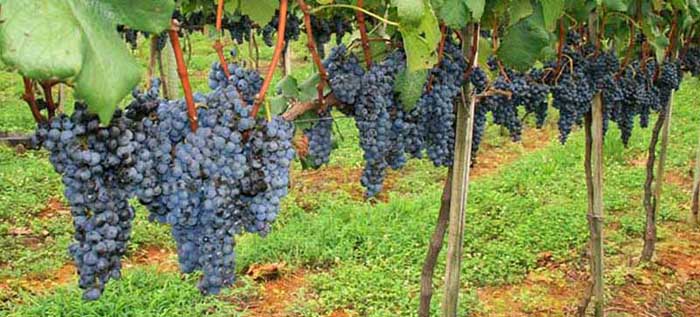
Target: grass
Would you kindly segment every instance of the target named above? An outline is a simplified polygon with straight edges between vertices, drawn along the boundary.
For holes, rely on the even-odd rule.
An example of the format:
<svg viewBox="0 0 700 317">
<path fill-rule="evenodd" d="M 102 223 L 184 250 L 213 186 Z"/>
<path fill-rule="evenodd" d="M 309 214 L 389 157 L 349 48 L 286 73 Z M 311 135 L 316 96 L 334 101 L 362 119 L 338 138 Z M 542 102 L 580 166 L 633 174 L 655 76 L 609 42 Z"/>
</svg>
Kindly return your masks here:
<svg viewBox="0 0 700 317">
<path fill-rule="evenodd" d="M 338 309 L 360 316 L 414 316 L 417 305 L 419 277 L 427 243 L 434 226 L 445 169 L 433 168 L 426 160 L 412 160 L 400 174 L 388 195 L 388 202 L 360 202 L 347 193 L 343 183 L 337 189 L 308 193 L 292 192 L 284 202 L 283 211 L 271 234 L 265 238 L 249 235 L 240 236 L 236 248 L 240 273 L 252 264 L 285 261 L 293 267 L 308 267 L 309 288 L 297 294 L 289 313 L 302 316 L 324 316 Z M 577 261 L 581 256 L 588 236 L 583 168 L 583 135 L 576 131 L 565 146 L 552 141 L 539 150 L 525 154 L 516 161 L 502 165 L 494 174 L 481 177 L 472 182 L 466 219 L 461 310 L 463 315 L 481 310 L 475 290 L 479 286 L 517 283 L 536 267 L 541 254 L 547 252 L 558 262 Z M 0 255 L 1 277 L 19 277 L 28 274 L 48 274 L 68 260 L 64 250 L 70 239 L 70 220 L 66 215 L 48 221 L 37 218 L 51 196 L 61 200 L 60 178 L 52 172 L 45 153 L 30 151 L 20 154 L 0 145 L 0 244 L 4 252 Z M 221 296 L 204 298 L 197 294 L 194 277 L 182 278 L 176 274 L 156 271 L 152 268 L 137 267 L 125 269 L 124 280 L 110 283 L 104 297 L 96 303 L 83 303 L 74 283 L 39 295 L 19 289 L 11 296 L 3 313 L 13 316 L 229 316 L 246 315 L 231 300 L 231 292 L 254 293 L 248 283 Z M 612 124 L 605 141 L 606 254 L 613 256 L 624 252 L 633 241 L 638 241 L 644 226 L 641 199 L 644 176 L 643 163 L 651 129 L 636 129 L 628 148 L 621 147 L 617 128 Z M 684 175 L 693 159 L 700 117 L 693 105 L 700 95 L 697 80 L 688 79 L 677 94 L 668 164 L 670 172 Z M 339 118 L 337 126 L 342 137 L 328 167 L 321 171 L 346 173 L 363 165 L 353 121 Z M 138 207 L 131 251 L 147 245 L 173 247 L 167 227 L 146 222 L 144 208 Z M 688 211 L 686 189 L 676 184 L 666 184 L 659 217 L 662 222 L 683 220 Z M 192 64 L 195 86 L 206 91 L 204 75 L 214 57 L 202 35 L 194 35 Z M 21 103 L 2 105 L 17 110 L 0 112 L 0 129 L 24 131 L 32 128 L 17 113 L 29 113 Z M 30 248 L 7 232 L 17 226 L 50 233 L 40 247 Z M 546 292 L 535 289 L 518 294 L 526 309 L 534 310 Z M 444 253 L 439 261 L 434 284 L 437 288 L 432 309 L 437 312 L 444 272 Z M 489 127 L 485 141 L 489 146 L 520 147 L 504 142 L 497 128 Z M 607 274 L 612 282 L 621 283 L 625 270 L 613 269 Z M 302 64 L 294 73 L 309 72 L 310 65 Z M 666 230 L 661 226 L 660 239 L 671 239 Z M 143 62 L 146 52 L 140 48 L 135 54 Z M 2 91 L 16 92 L 17 87 L 11 86 Z M 685 292 L 696 297 L 696 287 Z"/>
<path fill-rule="evenodd" d="M 75 286 L 61 287 L 48 296 L 27 298 L 27 302 L 6 316 L 11 317 L 41 316 L 46 317 L 127 317 L 131 316 L 136 317 L 201 316 L 228 316 L 233 317 L 238 316 L 230 303 L 225 302 L 214 297 L 202 297 L 197 289 L 191 286 L 197 280 L 191 277 L 183 279 L 174 273 L 162 273 L 148 267 L 131 270 L 118 282 L 109 284 L 110 291 L 106 292 L 98 302 L 85 302 L 81 300 L 82 292 Z"/>
</svg>

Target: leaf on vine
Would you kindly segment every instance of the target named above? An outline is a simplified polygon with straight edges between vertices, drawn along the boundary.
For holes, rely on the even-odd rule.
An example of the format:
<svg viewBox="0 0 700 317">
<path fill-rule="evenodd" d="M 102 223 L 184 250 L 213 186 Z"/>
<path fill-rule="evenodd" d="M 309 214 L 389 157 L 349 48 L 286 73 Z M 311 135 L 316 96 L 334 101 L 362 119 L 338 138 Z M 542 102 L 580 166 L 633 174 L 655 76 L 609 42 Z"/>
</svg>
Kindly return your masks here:
<svg viewBox="0 0 700 317">
<path fill-rule="evenodd" d="M 77 98 L 85 101 L 92 112 L 97 113 L 104 124 L 109 121 L 118 103 L 139 82 L 140 72 L 135 61 L 117 35 L 113 21 L 104 16 L 104 8 L 98 8 L 81 0 L 26 1 L 18 0 L 7 0 L 0 18 L 6 22 L 0 24 L 0 45 L 3 62 L 16 68 L 24 75 L 34 79 L 58 79 L 73 84 Z"/>
<path fill-rule="evenodd" d="M 28 77 L 41 80 L 55 79 L 60 80 L 66 80 L 78 74 L 82 66 L 82 57 L 79 53 L 82 49 L 83 41 L 81 33 L 73 21 L 63 18 L 71 15 L 70 8 L 64 1 L 34 1 L 28 2 L 11 0 L 2 6 L 0 18 L 3 22 L 0 26 L 0 56 L 5 64 L 17 69 L 20 73 Z M 52 23 L 35 23 L 38 21 L 52 21 Z"/>
<path fill-rule="evenodd" d="M 436 51 L 441 35 L 437 19 L 434 12 L 430 6 L 429 2 L 425 1 L 425 14 L 417 26 L 407 25 L 401 24 L 399 29 L 402 35 L 407 58 L 407 63 L 409 71 L 413 71 L 430 68 L 437 62 L 437 56 Z"/>
<path fill-rule="evenodd" d="M 289 99 L 282 95 L 280 95 L 270 98 L 270 103 L 271 115 L 274 116 L 279 115 L 283 113 L 286 111 Z M 264 110 L 264 107 L 263 109 L 260 110 Z"/>
<path fill-rule="evenodd" d="M 419 24 L 425 12 L 426 7 L 423 0 L 392 0 L 392 5 L 397 8 L 397 13 L 401 24 Z"/>
<path fill-rule="evenodd" d="M 159 33 L 168 28 L 169 28 L 172 15 L 175 8 L 175 3 L 171 0 L 151 0 L 147 1 L 139 0 L 102 0 L 100 1 L 91 1 L 91 5 L 102 10 L 104 15 L 109 19 L 121 24 L 127 25 L 134 29 L 140 30 L 153 33 Z"/>
<path fill-rule="evenodd" d="M 510 17 L 509 22 L 509 26 L 514 25 L 523 19 L 533 14 L 533 8 L 530 0 L 515 0 L 510 3 L 509 11 Z"/>
<path fill-rule="evenodd" d="M 544 26 L 541 10 L 537 10 L 534 14 L 524 19 L 507 29 L 505 36 L 503 37 L 497 53 L 498 57 L 505 63 L 510 66 L 519 70 L 523 70 L 533 65 L 537 59 L 541 54 L 543 49 L 549 44 L 549 35 Z"/>
<path fill-rule="evenodd" d="M 423 92 L 427 78 L 428 70 L 423 69 L 412 72 L 405 68 L 402 72 L 397 75 L 394 89 L 399 95 L 400 100 L 404 110 L 408 112 L 414 109 Z"/>
<path fill-rule="evenodd" d="M 277 85 L 276 84 L 277 91 L 281 91 L 283 96 L 289 98 L 298 98 L 299 94 L 299 89 L 297 81 L 293 76 L 287 75 L 279 81 Z"/>
<path fill-rule="evenodd" d="M 603 5 L 608 9 L 613 11 L 626 12 L 627 10 L 628 5 L 627 1 L 623 0 L 603 0 Z"/>
<path fill-rule="evenodd" d="M 241 2 L 240 9 L 242 14 L 248 15 L 257 25 L 263 26 L 267 24 L 275 14 L 275 12 L 279 7 L 279 0 L 245 0 Z"/>
<path fill-rule="evenodd" d="M 481 18 L 484 12 L 485 4 L 485 0 L 464 0 L 466 1 L 466 5 L 472 13 L 472 17 L 475 21 L 479 21 Z"/>
<path fill-rule="evenodd" d="M 305 80 L 299 84 L 299 101 L 304 102 L 314 101 L 318 99 L 318 90 L 317 88 L 320 81 L 320 74 L 317 72 L 311 75 Z M 330 92 L 330 88 L 326 84 L 324 87 L 324 95 Z"/>
<path fill-rule="evenodd" d="M 303 131 L 303 130 L 311 128 L 316 120 L 318 120 L 319 116 L 316 112 L 317 111 L 306 111 L 295 119 L 294 123 L 297 129 Z"/>
<path fill-rule="evenodd" d="M 439 13 L 440 17 L 448 27 L 459 30 L 463 28 L 469 21 L 468 10 L 464 0 L 445 0 L 445 1 L 440 8 Z"/>
<path fill-rule="evenodd" d="M 564 0 L 541 0 L 542 6 L 541 4 L 545 28 L 551 33 L 557 26 L 557 22 L 564 12 Z"/>
</svg>

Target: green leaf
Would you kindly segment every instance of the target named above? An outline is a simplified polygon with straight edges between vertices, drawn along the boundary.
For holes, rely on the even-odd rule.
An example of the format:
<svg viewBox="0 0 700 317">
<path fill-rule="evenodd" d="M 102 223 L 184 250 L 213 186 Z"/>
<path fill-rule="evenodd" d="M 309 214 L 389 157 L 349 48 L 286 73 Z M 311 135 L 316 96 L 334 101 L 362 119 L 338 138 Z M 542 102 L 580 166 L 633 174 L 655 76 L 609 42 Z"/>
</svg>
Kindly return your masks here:
<svg viewBox="0 0 700 317">
<path fill-rule="evenodd" d="M 430 68 L 437 62 L 437 58 L 436 49 L 441 37 L 438 21 L 429 3 L 425 2 L 426 13 L 422 18 L 420 24 L 416 27 L 409 25 L 401 25 L 399 29 L 402 35 L 407 58 L 407 62 L 409 71 L 413 71 Z"/>
<path fill-rule="evenodd" d="M 441 20 L 449 27 L 458 30 L 463 28 L 469 21 L 468 10 L 463 0 L 446 0 L 442 6 L 439 11 Z"/>
<path fill-rule="evenodd" d="M 627 1 L 623 0 L 603 0 L 603 5 L 608 9 L 614 11 L 622 12 L 626 12 L 628 7 L 628 5 Z"/>
<path fill-rule="evenodd" d="M 54 79 L 59 80 L 65 80 L 77 75 L 82 67 L 82 59 L 83 39 L 80 29 L 70 18 L 72 14 L 70 6 L 64 1 L 29 1 L 7 0 L 0 12 L 0 39 L 0 56 L 5 64 L 15 68 L 22 74 L 31 78 L 42 80 Z M 51 21 L 51 23 L 37 23 L 37 21 Z"/>
<path fill-rule="evenodd" d="M 564 12 L 564 0 L 541 0 L 542 11 L 545 28 L 550 32 L 551 32 L 556 28 L 557 22 Z"/>
<path fill-rule="evenodd" d="M 135 61 L 115 31 L 115 26 L 110 19 L 105 18 L 103 8 L 96 8 L 94 3 L 88 3 L 83 0 L 62 0 L 40 1 L 7 0 L 0 18 L 5 21 L 0 26 L 0 47 L 2 61 L 18 69 L 24 75 L 38 80 L 55 79 L 69 82 L 74 86 L 76 97 L 85 101 L 91 111 L 98 114 L 103 124 L 110 120 L 114 110 L 121 99 L 128 94 L 139 81 L 140 71 Z"/>
<path fill-rule="evenodd" d="M 314 122 L 319 118 L 318 114 L 314 111 L 306 111 L 306 112 L 297 117 L 294 121 L 296 128 L 303 131 L 304 130 L 312 127 Z"/>
<path fill-rule="evenodd" d="M 425 6 L 423 0 L 392 0 L 392 5 L 396 7 L 399 20 L 401 24 L 416 24 L 420 23 L 425 11 Z"/>
<path fill-rule="evenodd" d="M 515 0 L 511 2 L 509 13 L 510 18 L 509 23 L 509 27 L 515 24 L 524 18 L 529 16 L 533 14 L 533 9 L 532 5 L 529 0 Z"/>
<path fill-rule="evenodd" d="M 398 93 L 402 105 L 405 111 L 410 111 L 415 107 L 423 92 L 428 76 L 428 70 L 425 69 L 412 72 L 405 69 L 397 75 L 394 90 Z"/>
<path fill-rule="evenodd" d="M 468 7 L 472 14 L 472 16 L 475 21 L 479 21 L 481 18 L 484 12 L 485 4 L 485 0 L 466 0 L 466 6 Z"/>
<path fill-rule="evenodd" d="M 278 91 L 281 90 L 283 96 L 289 98 L 298 98 L 299 94 L 299 89 L 297 79 L 290 75 L 287 75 L 279 81 L 276 87 Z"/>
<path fill-rule="evenodd" d="M 274 116 L 279 115 L 283 113 L 286 111 L 289 99 L 282 95 L 278 95 L 269 99 L 271 111 L 271 115 Z"/>
<path fill-rule="evenodd" d="M 100 7 L 106 17 L 113 17 L 117 23 L 127 25 L 134 29 L 140 30 L 153 33 L 159 33 L 170 26 L 171 19 L 175 6 L 174 1 L 170 0 L 102 0 L 98 3 L 95 1 L 82 1 L 87 2 L 92 2 L 88 6 Z"/>
<path fill-rule="evenodd" d="M 256 23 L 261 26 L 266 25 L 271 19 L 274 15 L 279 6 L 279 0 L 243 0 L 240 7 L 241 13 L 247 15 Z"/>
<path fill-rule="evenodd" d="M 303 102 L 307 102 L 319 99 L 318 98 L 318 84 L 320 81 L 320 74 L 317 72 L 315 72 L 299 85 L 299 101 Z M 326 85 L 324 85 L 324 94 L 330 93 L 330 88 Z"/>
<path fill-rule="evenodd" d="M 73 1 L 73 17 L 77 22 L 83 34 L 83 63 L 82 70 L 75 79 L 75 93 L 77 98 L 85 101 L 88 105 L 88 109 L 99 116 L 103 124 L 109 122 L 118 103 L 138 84 L 140 77 L 140 71 L 137 64 L 119 38 L 114 29 L 114 25 L 97 15 L 93 7 L 81 1 Z"/>
<path fill-rule="evenodd" d="M 549 35 L 544 26 L 541 10 L 537 10 L 534 14 L 507 29 L 505 36 L 503 37 L 497 53 L 504 63 L 519 70 L 524 70 L 534 64 L 534 63 L 541 54 L 542 50 L 549 44 Z"/>
</svg>

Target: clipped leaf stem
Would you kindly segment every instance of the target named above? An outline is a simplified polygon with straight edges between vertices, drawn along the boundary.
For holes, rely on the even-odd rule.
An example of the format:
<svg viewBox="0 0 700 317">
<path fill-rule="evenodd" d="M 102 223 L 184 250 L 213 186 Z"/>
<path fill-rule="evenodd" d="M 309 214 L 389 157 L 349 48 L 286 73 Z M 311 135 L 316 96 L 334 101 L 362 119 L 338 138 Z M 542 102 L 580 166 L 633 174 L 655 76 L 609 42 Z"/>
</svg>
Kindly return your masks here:
<svg viewBox="0 0 700 317">
<path fill-rule="evenodd" d="M 179 26 L 177 21 L 173 19 L 169 35 L 174 52 L 177 65 L 177 70 L 182 84 L 186 102 L 189 121 L 190 121 L 190 127 L 193 132 L 197 130 L 198 122 L 191 86 L 189 79 L 188 74 L 179 40 L 178 31 Z"/>
<path fill-rule="evenodd" d="M 305 2 L 304 0 L 297 0 L 298 3 L 304 15 L 304 22 L 307 35 L 307 46 L 312 56 L 312 58 L 319 71 L 320 79 L 317 90 L 318 90 L 318 100 L 321 104 L 321 110 L 325 110 L 324 93 L 324 86 L 327 82 L 327 73 L 325 68 L 322 63 L 319 55 L 317 49 L 315 40 L 312 31 L 309 6 Z"/>
<path fill-rule="evenodd" d="M 23 95 L 23 99 L 29 106 L 36 123 L 42 123 L 46 122 L 46 118 L 42 115 L 38 107 L 34 93 L 32 82 L 26 75 L 23 79 L 25 91 Z"/>
<path fill-rule="evenodd" d="M 284 46 L 285 41 L 284 36 L 286 28 L 287 18 L 288 0 L 281 0 L 279 10 L 279 22 L 277 32 L 277 40 L 274 51 L 272 60 L 260 91 L 257 97 L 250 116 L 254 119 L 257 115 L 271 83 L 274 72 L 279 62 Z"/>
</svg>

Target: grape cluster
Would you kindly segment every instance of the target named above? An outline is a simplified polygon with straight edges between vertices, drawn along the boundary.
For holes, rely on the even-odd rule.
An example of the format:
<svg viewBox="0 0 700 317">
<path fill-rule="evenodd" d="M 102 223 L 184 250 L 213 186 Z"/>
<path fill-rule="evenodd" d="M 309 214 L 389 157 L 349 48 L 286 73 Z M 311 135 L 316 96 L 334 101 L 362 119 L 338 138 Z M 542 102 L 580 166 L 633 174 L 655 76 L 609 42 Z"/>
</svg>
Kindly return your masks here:
<svg viewBox="0 0 700 317">
<path fill-rule="evenodd" d="M 689 47 L 685 53 L 681 55 L 681 62 L 684 70 L 690 72 L 694 77 L 700 76 L 700 47 Z"/>
<path fill-rule="evenodd" d="M 227 78 L 219 62 L 214 62 L 211 67 L 208 79 L 209 88 L 213 90 L 223 87 L 231 83 L 242 97 L 246 103 L 250 104 L 254 103 L 255 99 L 263 84 L 263 79 L 257 71 L 244 68 L 237 64 L 233 63 L 228 64 L 228 70 L 231 77 Z"/>
<path fill-rule="evenodd" d="M 332 141 L 332 136 L 333 118 L 331 115 L 329 109 L 319 115 L 319 120 L 316 122 L 309 128 L 304 131 L 305 136 L 308 138 L 309 145 L 307 159 L 308 162 L 311 167 L 316 168 L 328 163 L 331 151 L 333 146 Z"/>
<path fill-rule="evenodd" d="M 315 41 L 317 45 L 317 49 L 321 57 L 325 57 L 324 44 L 330 42 L 332 34 L 336 34 L 336 44 L 340 45 L 345 34 L 352 33 L 352 25 L 350 21 L 339 15 L 334 15 L 327 19 L 322 18 L 312 15 L 310 18 L 312 33 Z"/>
<path fill-rule="evenodd" d="M 359 95 L 362 88 L 362 81 L 365 71 L 361 66 L 356 56 L 348 53 L 346 46 L 341 44 L 331 50 L 331 54 L 323 62 L 328 74 L 328 78 L 329 84 L 336 98 L 342 103 L 350 105 L 355 104 L 356 99 Z"/>
<path fill-rule="evenodd" d="M 201 270 L 204 274 L 198 285 L 203 294 L 215 294 L 233 282 L 235 270 L 234 235 L 244 231 L 266 235 L 278 214 L 281 200 L 287 193 L 289 167 L 294 156 L 292 144 L 293 125 L 276 116 L 270 121 L 251 118 L 253 91 L 259 88 L 260 75 L 231 64 L 229 68 L 233 75 L 228 79 L 217 76 L 221 71 L 217 64 L 212 69 L 213 91 L 206 95 L 196 94 L 195 101 L 202 106 L 196 109 L 200 127 L 194 132 L 189 129 L 186 105 L 183 100 L 164 100 L 159 97 L 160 82 L 154 80 L 147 92 L 133 91 L 134 99 L 124 112 L 117 109 L 109 126 L 101 127 L 97 116 L 88 113 L 85 105 L 78 103 L 72 116 L 60 115 L 37 129 L 35 141 L 51 152 L 51 162 L 63 178 L 74 221 L 76 242 L 69 249 L 76 262 L 80 275 L 80 287 L 85 289 L 84 298 L 90 300 L 100 298 L 108 279 L 120 277 L 121 257 L 126 253 L 134 211 L 127 201 L 135 196 L 150 211 L 149 219 L 170 225 L 176 242 L 181 270 L 186 273 Z"/>
<path fill-rule="evenodd" d="M 85 290 L 83 296 L 85 300 L 94 300 L 100 297 L 107 282 L 111 279 L 118 279 L 121 275 L 121 257 L 125 254 L 130 236 L 134 211 L 128 203 L 133 183 L 139 179 L 132 171 L 138 159 L 136 150 L 145 137 L 141 134 L 135 134 L 130 127 L 130 120 L 118 110 L 109 126 L 101 127 L 97 116 L 88 113 L 86 105 L 76 102 L 75 111 L 70 117 L 64 114 L 55 117 L 50 123 L 39 126 L 34 139 L 50 152 L 50 160 L 56 171 L 62 175 L 62 180 L 65 186 L 65 196 L 70 204 L 75 232 L 74 236 L 75 242 L 69 246 L 69 250 L 76 263 L 80 277 L 79 286 Z"/>
<path fill-rule="evenodd" d="M 300 27 L 302 22 L 300 18 L 295 15 L 291 12 L 287 12 L 285 31 L 284 37 L 285 43 L 284 49 L 285 51 L 290 41 L 293 40 L 298 40 L 301 31 Z M 276 10 L 275 14 L 272 20 L 262 28 L 259 32 L 263 35 L 263 40 L 267 46 L 274 47 L 274 41 L 273 36 L 276 34 L 280 19 L 278 10 Z"/>
<path fill-rule="evenodd" d="M 452 165 L 454 149 L 455 125 L 455 115 L 454 100 L 458 95 L 462 86 L 467 63 L 458 47 L 450 41 L 446 41 L 444 49 L 444 57 L 440 64 L 431 70 L 431 74 L 434 78 L 431 90 L 423 94 L 419 100 L 417 106 L 421 112 L 420 123 L 424 128 L 424 144 L 428 156 L 435 166 L 448 166 Z"/>
<path fill-rule="evenodd" d="M 574 63 L 565 63 L 561 68 L 560 76 L 558 80 L 555 78 L 552 84 L 553 106 L 559 110 L 559 116 L 558 125 L 560 133 L 560 140 L 562 144 L 566 142 L 573 128 L 574 124 L 581 121 L 586 113 L 590 111 L 593 98 L 596 91 L 595 83 L 592 83 L 587 73 L 589 65 L 587 61 L 582 54 L 571 49 L 565 49 L 565 54 L 571 58 Z"/>
<path fill-rule="evenodd" d="M 242 44 L 245 40 L 249 40 L 252 34 L 252 31 L 254 27 L 254 23 L 248 15 L 235 14 L 234 16 L 226 17 L 222 20 L 222 28 L 228 30 L 232 39 L 236 41 L 238 44 Z"/>
</svg>

